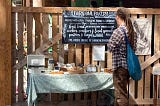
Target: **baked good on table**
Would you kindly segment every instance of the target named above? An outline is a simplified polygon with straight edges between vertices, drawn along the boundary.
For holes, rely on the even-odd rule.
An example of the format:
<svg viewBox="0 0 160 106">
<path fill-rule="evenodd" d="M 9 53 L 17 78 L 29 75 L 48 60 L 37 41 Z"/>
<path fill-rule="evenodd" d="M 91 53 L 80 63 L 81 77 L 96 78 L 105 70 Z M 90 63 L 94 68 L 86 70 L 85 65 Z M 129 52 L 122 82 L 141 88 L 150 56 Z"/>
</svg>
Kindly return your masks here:
<svg viewBox="0 0 160 106">
<path fill-rule="evenodd" d="M 53 71 L 55 70 L 52 71 L 48 74 L 64 74 L 64 72 L 62 71 Z"/>
<path fill-rule="evenodd" d="M 112 69 L 110 68 L 104 68 L 104 72 L 111 73 L 112 73 Z"/>
</svg>

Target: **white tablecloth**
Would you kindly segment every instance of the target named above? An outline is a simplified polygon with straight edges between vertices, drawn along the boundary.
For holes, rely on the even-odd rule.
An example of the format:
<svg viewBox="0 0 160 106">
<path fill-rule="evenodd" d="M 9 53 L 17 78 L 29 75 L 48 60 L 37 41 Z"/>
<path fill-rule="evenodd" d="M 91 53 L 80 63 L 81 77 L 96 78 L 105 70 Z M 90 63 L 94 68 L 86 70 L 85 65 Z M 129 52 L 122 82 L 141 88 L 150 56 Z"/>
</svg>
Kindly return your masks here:
<svg viewBox="0 0 160 106">
<path fill-rule="evenodd" d="M 96 73 L 78 74 L 64 74 L 60 75 L 56 74 L 56 75 L 40 73 L 30 73 L 29 76 L 28 99 L 28 106 L 31 106 L 36 101 L 37 97 L 37 93 L 69 93 L 86 92 L 95 91 L 109 89 L 113 89 L 113 85 L 112 74 L 111 74 L 100 72 L 101 73 Z"/>
</svg>

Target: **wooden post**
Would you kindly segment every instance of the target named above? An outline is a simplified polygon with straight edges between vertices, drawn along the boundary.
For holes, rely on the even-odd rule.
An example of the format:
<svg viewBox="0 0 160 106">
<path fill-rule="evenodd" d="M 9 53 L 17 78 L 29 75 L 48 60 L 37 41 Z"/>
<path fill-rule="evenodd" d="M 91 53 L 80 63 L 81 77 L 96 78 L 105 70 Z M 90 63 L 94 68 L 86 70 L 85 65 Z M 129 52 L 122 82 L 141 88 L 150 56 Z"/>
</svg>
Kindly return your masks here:
<svg viewBox="0 0 160 106">
<path fill-rule="evenodd" d="M 12 51 L 12 56 L 11 60 L 12 60 L 11 62 L 12 66 L 11 64 L 12 68 L 15 64 L 16 66 L 16 59 L 17 61 L 16 56 L 16 51 L 17 53 L 16 46 L 16 13 L 12 13 L 12 17 L 11 15 L 12 19 L 12 41 L 11 39 L 12 43 L 12 48 L 11 53 Z M 12 103 L 15 103 L 16 101 L 16 73 L 13 73 L 12 76 L 12 84 L 11 82 L 12 86 L 11 84 L 12 88 Z"/>
<path fill-rule="evenodd" d="M 11 105 L 11 2 L 8 0 L 0 0 L 0 43 L 1 41 L 0 48 L 0 106 L 1 106 Z"/>
<path fill-rule="evenodd" d="M 24 26 L 23 28 L 24 24 L 24 14 L 23 13 L 19 13 L 18 16 L 18 46 L 17 44 L 18 51 L 17 56 L 18 54 L 18 61 L 20 61 L 25 58 L 24 57 L 23 51 L 24 53 L 23 44 L 23 36 Z M 24 93 L 23 86 L 23 67 L 19 69 L 18 74 L 18 101 L 23 101 L 23 91 Z"/>
<path fill-rule="evenodd" d="M 158 90 L 157 85 L 158 75 L 154 75 L 154 94 L 153 105 L 156 106 L 157 106 L 157 101 L 158 97 L 157 92 Z"/>
<path fill-rule="evenodd" d="M 40 24 L 42 22 L 41 15 L 40 13 L 36 13 L 34 14 L 35 24 L 35 49 L 37 49 L 41 44 L 40 45 L 41 41 L 42 27 Z M 42 7 L 42 0 L 33 0 L 33 7 Z"/>
</svg>

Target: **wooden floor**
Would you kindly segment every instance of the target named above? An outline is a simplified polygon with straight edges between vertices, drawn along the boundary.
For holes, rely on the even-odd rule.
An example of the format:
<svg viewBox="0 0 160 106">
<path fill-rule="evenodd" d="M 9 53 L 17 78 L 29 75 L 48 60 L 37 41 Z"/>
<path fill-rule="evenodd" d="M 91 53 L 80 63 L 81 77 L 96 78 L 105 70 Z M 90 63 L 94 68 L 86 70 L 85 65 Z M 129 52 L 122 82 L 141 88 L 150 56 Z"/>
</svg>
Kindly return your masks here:
<svg viewBox="0 0 160 106">
<path fill-rule="evenodd" d="M 65 103 L 62 102 L 62 103 L 59 103 L 59 104 L 54 104 L 50 102 L 40 102 L 40 103 L 38 103 L 38 106 L 92 106 L 92 105 L 87 105 L 82 103 L 70 104 L 70 105 L 68 105 L 68 103 L 65 104 Z M 19 103 L 15 103 L 15 104 L 13 104 L 13 106 L 27 106 L 27 102 L 19 102 Z M 131 105 L 131 106 L 153 106 L 153 105 Z M 105 105 L 105 106 L 109 106 L 109 105 Z M 97 105 L 98 106 L 98 105 Z M 103 105 L 104 106 L 104 105 Z"/>
<path fill-rule="evenodd" d="M 105 104 L 107 100 L 102 101 L 98 102 L 98 101 L 93 105 L 91 100 L 81 100 L 75 101 L 76 100 L 72 101 L 68 102 L 70 101 L 59 101 L 59 102 L 55 104 L 54 102 L 53 104 L 53 100 L 51 103 L 51 100 L 49 101 L 50 100 L 45 98 L 39 100 L 37 104 L 39 104 L 36 106 L 112 106 L 114 105 Z M 27 100 L 25 100 L 25 101 L 12 104 L 12 106 L 29 106 L 27 104 Z M 128 105 L 131 106 L 155 106 L 153 105 Z M 104 103 L 99 103 L 102 102 Z M 46 99 L 46 101 L 44 100 Z M 112 104 L 114 104 L 113 102 Z M 96 105 L 97 104 L 99 105 Z"/>
<path fill-rule="evenodd" d="M 81 101 L 81 102 L 76 101 L 78 102 L 75 101 L 73 102 L 68 103 L 70 102 L 62 102 L 55 104 L 51 102 L 40 102 L 39 101 L 38 106 L 94 106 L 92 104 L 88 103 L 86 105 L 86 101 L 84 102 Z M 27 102 L 21 102 L 13 104 L 13 106 L 27 106 Z M 104 105 L 107 106 L 109 105 Z"/>
</svg>

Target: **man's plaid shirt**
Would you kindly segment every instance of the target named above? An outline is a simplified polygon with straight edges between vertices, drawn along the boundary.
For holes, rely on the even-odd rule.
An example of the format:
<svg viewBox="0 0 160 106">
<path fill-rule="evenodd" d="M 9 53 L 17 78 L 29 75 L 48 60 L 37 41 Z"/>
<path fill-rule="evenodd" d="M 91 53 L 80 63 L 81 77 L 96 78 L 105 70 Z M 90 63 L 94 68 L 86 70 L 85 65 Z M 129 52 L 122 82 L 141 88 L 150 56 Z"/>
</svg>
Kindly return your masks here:
<svg viewBox="0 0 160 106">
<path fill-rule="evenodd" d="M 108 49 L 111 53 L 112 51 L 112 69 L 113 71 L 117 69 L 118 67 L 122 67 L 126 69 L 129 69 L 127 68 L 126 53 L 126 45 L 125 36 L 123 32 L 122 31 L 123 28 L 124 30 L 127 34 L 127 29 L 124 25 L 120 25 L 118 28 L 113 31 L 113 33 L 110 38 L 107 45 L 108 47 Z"/>
</svg>

